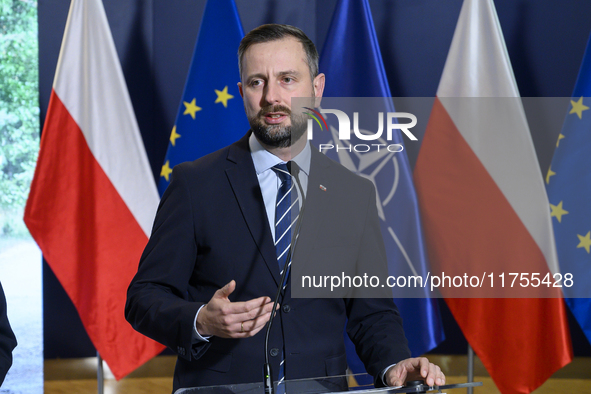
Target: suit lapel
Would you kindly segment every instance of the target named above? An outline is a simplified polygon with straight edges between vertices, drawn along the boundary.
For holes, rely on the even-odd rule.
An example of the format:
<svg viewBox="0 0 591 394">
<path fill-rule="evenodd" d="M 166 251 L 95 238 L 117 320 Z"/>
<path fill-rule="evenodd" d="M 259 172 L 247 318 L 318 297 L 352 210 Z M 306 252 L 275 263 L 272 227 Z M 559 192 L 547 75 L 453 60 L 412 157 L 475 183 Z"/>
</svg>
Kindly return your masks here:
<svg viewBox="0 0 591 394">
<path fill-rule="evenodd" d="M 258 180 L 250 152 L 248 142 L 249 132 L 245 137 L 230 146 L 227 159 L 231 164 L 226 170 L 226 174 L 240 208 L 245 221 L 262 257 L 277 285 L 280 279 L 274 244 Z"/>
<path fill-rule="evenodd" d="M 331 163 L 330 159 L 318 152 L 313 145 L 312 148 L 311 162 L 306 197 L 306 206 L 303 218 L 301 235 L 306 234 L 310 241 L 316 239 L 315 233 L 317 228 L 316 223 L 324 217 L 323 213 L 330 207 L 331 195 L 329 187 L 331 180 L 329 176 Z"/>
<path fill-rule="evenodd" d="M 323 239 L 322 234 L 318 233 L 319 223 L 327 217 L 326 212 L 330 212 L 333 196 L 330 192 L 330 187 L 331 181 L 330 177 L 332 161 L 323 154 L 318 152 L 314 146 L 311 146 L 312 150 L 310 169 L 304 210 L 301 212 L 302 216 L 302 222 L 293 256 L 292 264 L 302 267 L 314 261 L 313 250 L 315 245 L 318 245 L 319 240 Z M 291 299 L 291 286 L 288 286 L 288 291 L 286 295 L 286 299 Z M 320 187 L 321 185 L 327 189 L 324 190 Z"/>
</svg>

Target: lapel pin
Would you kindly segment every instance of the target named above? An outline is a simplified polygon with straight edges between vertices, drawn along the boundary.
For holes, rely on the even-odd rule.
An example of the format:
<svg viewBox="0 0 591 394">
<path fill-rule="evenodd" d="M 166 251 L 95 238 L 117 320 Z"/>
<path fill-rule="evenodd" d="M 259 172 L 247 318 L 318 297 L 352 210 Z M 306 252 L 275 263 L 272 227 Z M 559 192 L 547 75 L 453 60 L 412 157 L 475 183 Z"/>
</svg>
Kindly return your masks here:
<svg viewBox="0 0 591 394">
<path fill-rule="evenodd" d="M 321 185 L 319 186 L 322 191 L 326 191 L 327 189 L 325 186 Z"/>
</svg>

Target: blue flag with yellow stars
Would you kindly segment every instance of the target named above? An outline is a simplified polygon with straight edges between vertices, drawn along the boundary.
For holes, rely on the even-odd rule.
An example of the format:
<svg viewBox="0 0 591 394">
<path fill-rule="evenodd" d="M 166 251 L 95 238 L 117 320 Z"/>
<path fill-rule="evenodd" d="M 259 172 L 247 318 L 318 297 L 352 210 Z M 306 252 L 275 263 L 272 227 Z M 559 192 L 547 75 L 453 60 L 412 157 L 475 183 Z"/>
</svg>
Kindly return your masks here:
<svg viewBox="0 0 591 394">
<path fill-rule="evenodd" d="M 244 34 L 234 0 L 209 0 L 206 5 L 184 91 L 174 126 L 172 130 L 168 149 L 161 172 L 158 188 L 161 196 L 169 184 L 173 167 L 180 163 L 193 160 L 233 143 L 244 135 L 249 127 L 237 85 L 240 80 L 237 55 L 238 46 Z"/>
<path fill-rule="evenodd" d="M 547 189 L 554 229 L 559 263 L 562 276 L 571 274 L 574 282 L 582 285 L 562 288 L 566 298 L 566 302 L 581 327 L 587 338 L 591 343 L 591 268 L 591 110 L 591 41 L 590 37 L 585 53 L 568 111 L 558 139 L 551 165 L 546 177 Z"/>
<path fill-rule="evenodd" d="M 374 159 L 344 150 L 337 152 L 332 150 L 326 154 L 340 162 L 355 172 L 373 181 L 377 189 L 381 228 L 388 257 L 390 275 L 420 275 L 425 278 L 429 268 L 420 222 L 417 199 L 408 158 L 404 151 L 396 154 L 386 152 L 383 156 L 373 155 Z M 337 4 L 320 59 L 320 71 L 326 74 L 327 83 L 324 92 L 324 97 L 391 97 L 390 91 L 382 59 L 368 0 L 341 0 Z M 437 300 L 426 295 L 422 298 L 395 299 L 403 319 L 404 328 L 412 355 L 419 356 L 434 348 L 444 339 L 444 335 Z M 358 358 L 350 341 L 346 338 L 347 356 L 350 369 L 356 374 L 364 371 L 362 363 Z M 384 112 L 394 112 L 393 102 L 389 99 L 384 101 Z M 403 144 L 401 133 L 394 133 L 393 143 Z M 398 184 L 392 199 L 386 197 L 393 184 Z M 317 140 L 315 135 L 314 143 L 323 143 L 328 141 Z"/>
</svg>

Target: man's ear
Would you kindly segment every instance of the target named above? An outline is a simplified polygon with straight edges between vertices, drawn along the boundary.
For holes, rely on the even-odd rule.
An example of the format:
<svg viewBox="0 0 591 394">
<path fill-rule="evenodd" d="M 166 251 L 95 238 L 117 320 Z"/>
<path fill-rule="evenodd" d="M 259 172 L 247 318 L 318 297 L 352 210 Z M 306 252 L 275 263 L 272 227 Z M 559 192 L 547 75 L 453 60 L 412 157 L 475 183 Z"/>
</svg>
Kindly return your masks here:
<svg viewBox="0 0 591 394">
<path fill-rule="evenodd" d="M 319 73 L 314 79 L 313 84 L 315 97 L 320 98 L 322 97 L 325 84 L 325 76 L 323 73 Z"/>
<path fill-rule="evenodd" d="M 315 102 L 313 106 L 316 107 L 320 107 L 324 88 L 325 84 L 325 76 L 323 73 L 319 73 L 314 79 L 313 84 L 314 91 L 314 95 L 316 98 Z"/>
<path fill-rule="evenodd" d="M 239 91 L 240 94 L 243 99 L 244 94 L 243 96 L 243 91 L 241 82 L 238 82 L 237 84 Z"/>
</svg>

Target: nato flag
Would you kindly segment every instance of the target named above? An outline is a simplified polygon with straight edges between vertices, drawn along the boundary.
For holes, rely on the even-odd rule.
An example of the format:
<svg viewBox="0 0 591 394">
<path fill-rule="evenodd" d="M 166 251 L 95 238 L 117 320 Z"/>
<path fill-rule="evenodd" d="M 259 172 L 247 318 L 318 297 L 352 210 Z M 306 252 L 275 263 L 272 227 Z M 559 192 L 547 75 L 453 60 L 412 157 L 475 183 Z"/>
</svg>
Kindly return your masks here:
<svg viewBox="0 0 591 394">
<path fill-rule="evenodd" d="M 378 193 L 378 210 L 381 220 L 381 227 L 386 247 L 390 275 L 420 275 L 424 278 L 428 271 L 428 265 L 415 191 L 409 161 L 405 152 L 394 153 L 382 150 L 382 154 L 350 152 L 341 149 L 338 153 L 332 150 L 328 154 L 354 171 L 372 180 Z M 320 71 L 326 74 L 325 97 L 385 97 L 381 111 L 395 112 L 369 6 L 368 0 L 340 0 L 337 5 L 320 59 Z M 437 346 L 444 338 L 437 301 L 426 297 L 422 298 L 395 299 L 404 321 L 404 327 L 413 356 L 418 356 Z M 348 356 L 351 369 L 355 372 L 362 372 L 362 367 L 349 343 Z M 403 144 L 400 130 L 396 130 L 390 144 Z M 374 162 L 368 165 L 368 158 L 362 155 L 372 155 Z M 394 195 L 390 196 L 393 184 L 397 184 Z M 315 142 L 321 143 L 315 136 Z"/>
</svg>

